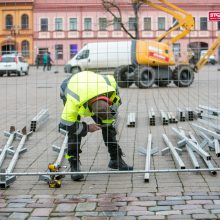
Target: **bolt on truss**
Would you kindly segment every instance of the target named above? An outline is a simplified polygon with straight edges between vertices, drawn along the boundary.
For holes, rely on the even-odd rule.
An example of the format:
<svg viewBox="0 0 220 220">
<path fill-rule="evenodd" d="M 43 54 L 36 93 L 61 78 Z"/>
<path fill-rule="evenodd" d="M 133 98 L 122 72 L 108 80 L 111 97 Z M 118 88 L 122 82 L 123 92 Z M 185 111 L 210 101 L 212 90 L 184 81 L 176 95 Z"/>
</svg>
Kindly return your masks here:
<svg viewBox="0 0 220 220">
<path fill-rule="evenodd" d="M 0 169 L 4 161 L 7 154 L 7 153 L 13 155 L 14 153 L 13 149 L 12 151 L 12 147 L 11 145 L 14 140 L 16 136 L 15 128 L 16 127 L 12 126 L 11 125 L 10 130 L 9 132 L 4 132 L 4 135 L 8 137 L 8 140 L 6 144 L 2 150 L 0 150 Z"/>
<path fill-rule="evenodd" d="M 14 155 L 9 164 L 8 168 L 6 170 L 2 170 L 3 173 L 4 171 L 4 175 L 1 176 L 0 181 L 0 188 L 5 188 L 9 187 L 10 184 L 16 180 L 16 176 L 14 175 L 10 176 L 9 174 L 11 174 L 14 169 L 15 166 L 19 158 L 19 155 L 27 151 L 26 147 L 25 149 L 24 146 L 24 145 L 28 137 L 28 136 L 32 134 L 32 132 L 30 132 L 27 134 L 26 128 L 25 126 L 22 130 L 22 133 L 18 132 L 16 132 L 16 136 L 20 137 L 21 139 L 19 144 L 14 153 Z"/>
<path fill-rule="evenodd" d="M 43 109 L 31 120 L 30 131 L 33 131 L 34 132 L 38 130 L 40 126 L 44 124 L 49 118 L 49 113 L 47 109 Z"/>
</svg>

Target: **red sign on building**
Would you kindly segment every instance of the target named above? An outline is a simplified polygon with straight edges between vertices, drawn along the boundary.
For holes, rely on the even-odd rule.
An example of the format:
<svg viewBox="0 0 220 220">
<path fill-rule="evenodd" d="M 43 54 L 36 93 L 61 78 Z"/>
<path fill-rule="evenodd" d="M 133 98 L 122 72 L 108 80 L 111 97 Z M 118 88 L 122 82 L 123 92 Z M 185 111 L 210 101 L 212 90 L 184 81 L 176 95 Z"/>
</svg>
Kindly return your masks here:
<svg viewBox="0 0 220 220">
<path fill-rule="evenodd" d="M 209 21 L 220 21 L 220 11 L 210 11 L 209 14 Z"/>
</svg>

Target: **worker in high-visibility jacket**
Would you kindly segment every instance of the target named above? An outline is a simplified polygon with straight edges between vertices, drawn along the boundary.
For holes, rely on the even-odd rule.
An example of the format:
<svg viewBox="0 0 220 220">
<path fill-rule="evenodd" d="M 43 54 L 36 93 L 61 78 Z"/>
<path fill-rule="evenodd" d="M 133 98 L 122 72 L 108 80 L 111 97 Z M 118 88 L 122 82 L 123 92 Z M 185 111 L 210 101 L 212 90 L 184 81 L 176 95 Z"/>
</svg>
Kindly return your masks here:
<svg viewBox="0 0 220 220">
<path fill-rule="evenodd" d="M 104 142 L 108 149 L 110 156 L 110 161 L 108 165 L 109 168 L 123 170 L 133 170 L 133 167 L 126 164 L 122 157 L 124 155 L 116 139 L 116 131 L 114 124 L 118 108 L 121 103 L 117 88 L 117 84 L 113 76 L 109 75 L 106 76 L 97 74 L 89 71 L 83 71 L 72 76 L 71 78 L 64 80 L 61 86 L 61 97 L 65 105 L 61 117 L 60 128 L 64 129 L 68 131 L 68 151 L 66 156 L 69 161 L 71 169 L 71 172 L 81 172 L 79 154 L 82 152 L 80 148 L 81 138 L 87 135 L 88 132 L 94 132 L 101 129 Z M 81 121 L 81 117 L 88 117 L 88 116 L 92 117 L 95 123 L 89 124 Z M 80 174 L 71 175 L 72 180 L 77 181 L 83 179 L 84 175 Z"/>
</svg>

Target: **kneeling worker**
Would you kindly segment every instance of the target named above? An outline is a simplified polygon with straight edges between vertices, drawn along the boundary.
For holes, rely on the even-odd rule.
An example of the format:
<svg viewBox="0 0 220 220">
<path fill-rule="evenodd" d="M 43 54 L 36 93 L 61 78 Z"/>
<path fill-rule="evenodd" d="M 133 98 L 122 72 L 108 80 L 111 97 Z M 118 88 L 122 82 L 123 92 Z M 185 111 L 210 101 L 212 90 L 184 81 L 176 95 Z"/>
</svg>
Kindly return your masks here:
<svg viewBox="0 0 220 220">
<path fill-rule="evenodd" d="M 82 152 L 80 146 L 82 137 L 86 136 L 88 132 L 94 132 L 102 129 L 102 133 L 103 139 L 110 155 L 110 161 L 108 165 L 109 168 L 123 170 L 133 170 L 133 167 L 126 164 L 122 157 L 124 155 L 116 139 L 116 130 L 113 125 L 116 116 L 117 110 L 121 102 L 117 90 L 117 84 L 113 76 L 109 75 L 108 76 L 100 75 L 89 71 L 85 71 L 73 75 L 70 79 L 64 80 L 61 86 L 61 97 L 65 105 L 61 117 L 60 128 L 65 129 L 68 133 L 68 151 L 66 156 L 70 164 L 71 172 L 80 172 L 80 159 L 79 154 Z M 86 124 L 85 122 L 81 122 L 81 116 L 86 117 L 91 116 L 96 123 L 90 124 Z M 77 181 L 83 179 L 83 174 L 73 174 L 71 176 L 72 180 Z"/>
</svg>

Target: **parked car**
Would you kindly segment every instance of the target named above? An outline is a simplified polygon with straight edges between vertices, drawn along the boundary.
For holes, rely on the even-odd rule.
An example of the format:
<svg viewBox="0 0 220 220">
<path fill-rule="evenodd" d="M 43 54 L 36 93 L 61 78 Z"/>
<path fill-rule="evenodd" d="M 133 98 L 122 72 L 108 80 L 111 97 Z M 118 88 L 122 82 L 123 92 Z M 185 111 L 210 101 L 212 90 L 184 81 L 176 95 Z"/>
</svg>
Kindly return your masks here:
<svg viewBox="0 0 220 220">
<path fill-rule="evenodd" d="M 214 54 L 213 56 L 212 54 L 209 58 L 208 63 L 210 63 L 214 65 L 216 62 Z M 204 55 L 206 54 L 207 50 L 202 50 L 200 54 L 200 58 Z"/>
<path fill-rule="evenodd" d="M 129 65 L 131 62 L 131 41 L 123 41 L 121 42 L 107 42 L 89 43 L 84 46 L 64 67 L 64 72 L 73 74 L 82 71 L 87 70 L 104 71 L 108 71 L 113 70 L 117 67 L 121 65 Z"/>
<path fill-rule="evenodd" d="M 12 74 L 16 74 L 17 76 L 21 76 L 22 74 L 27 75 L 28 75 L 29 71 L 29 64 L 25 61 L 24 57 L 18 54 L 8 54 L 0 56 L 0 74 L 1 78 L 4 74 L 7 74 L 9 76 Z"/>
</svg>

